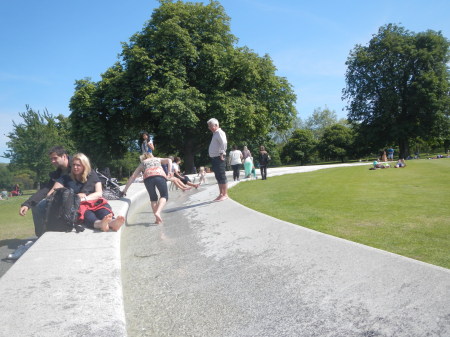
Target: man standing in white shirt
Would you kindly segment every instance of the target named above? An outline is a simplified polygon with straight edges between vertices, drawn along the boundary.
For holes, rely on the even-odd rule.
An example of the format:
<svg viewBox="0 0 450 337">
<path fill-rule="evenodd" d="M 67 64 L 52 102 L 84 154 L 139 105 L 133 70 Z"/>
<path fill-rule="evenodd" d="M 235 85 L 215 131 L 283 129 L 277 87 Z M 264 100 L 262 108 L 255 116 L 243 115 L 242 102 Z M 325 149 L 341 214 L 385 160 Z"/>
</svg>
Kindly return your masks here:
<svg viewBox="0 0 450 337">
<path fill-rule="evenodd" d="M 228 199 L 227 188 L 227 180 L 225 171 L 226 165 L 225 159 L 227 147 L 227 140 L 225 132 L 219 127 L 219 123 L 217 119 L 212 118 L 207 122 L 209 130 L 213 133 L 211 142 L 209 148 L 209 156 L 211 157 L 212 165 L 212 169 L 215 175 L 219 188 L 219 196 L 213 201 L 222 201 Z"/>
</svg>

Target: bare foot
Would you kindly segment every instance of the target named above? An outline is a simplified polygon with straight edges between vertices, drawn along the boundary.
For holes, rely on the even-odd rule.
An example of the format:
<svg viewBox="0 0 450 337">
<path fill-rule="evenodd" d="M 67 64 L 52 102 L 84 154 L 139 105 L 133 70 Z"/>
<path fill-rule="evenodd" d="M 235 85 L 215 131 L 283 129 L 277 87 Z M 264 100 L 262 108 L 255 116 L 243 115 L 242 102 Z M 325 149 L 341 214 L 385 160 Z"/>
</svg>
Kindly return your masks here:
<svg viewBox="0 0 450 337">
<path fill-rule="evenodd" d="M 112 215 L 111 213 L 107 215 L 101 220 L 100 227 L 99 229 L 105 232 L 109 231 L 109 221 L 110 223 L 112 219 Z"/>
<path fill-rule="evenodd" d="M 223 195 L 225 196 L 221 196 L 218 198 L 214 200 L 218 202 L 226 200 L 229 198 L 228 195 Z"/>
<path fill-rule="evenodd" d="M 214 201 L 218 201 L 222 196 L 221 193 L 219 196 L 214 199 Z"/>
<path fill-rule="evenodd" d="M 112 230 L 117 231 L 118 231 L 125 222 L 125 218 L 121 215 L 109 222 L 109 226 Z"/>
<path fill-rule="evenodd" d="M 156 213 L 154 214 L 155 216 L 155 222 L 156 224 L 160 224 L 163 223 L 160 213 Z"/>
</svg>

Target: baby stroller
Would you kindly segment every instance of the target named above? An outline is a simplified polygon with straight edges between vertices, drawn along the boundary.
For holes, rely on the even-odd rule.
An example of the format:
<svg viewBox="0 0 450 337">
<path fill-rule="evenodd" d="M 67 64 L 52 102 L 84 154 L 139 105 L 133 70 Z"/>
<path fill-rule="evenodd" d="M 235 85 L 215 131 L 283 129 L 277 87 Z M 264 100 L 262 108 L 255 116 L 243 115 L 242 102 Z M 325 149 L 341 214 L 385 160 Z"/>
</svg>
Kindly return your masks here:
<svg viewBox="0 0 450 337">
<path fill-rule="evenodd" d="M 103 198 L 107 199 L 108 200 L 117 200 L 121 198 L 122 194 L 121 190 L 120 192 L 120 187 L 118 183 L 116 178 L 111 178 L 109 168 L 105 168 L 104 172 L 97 169 L 95 170 L 99 178 L 102 183 L 103 193 Z"/>
</svg>

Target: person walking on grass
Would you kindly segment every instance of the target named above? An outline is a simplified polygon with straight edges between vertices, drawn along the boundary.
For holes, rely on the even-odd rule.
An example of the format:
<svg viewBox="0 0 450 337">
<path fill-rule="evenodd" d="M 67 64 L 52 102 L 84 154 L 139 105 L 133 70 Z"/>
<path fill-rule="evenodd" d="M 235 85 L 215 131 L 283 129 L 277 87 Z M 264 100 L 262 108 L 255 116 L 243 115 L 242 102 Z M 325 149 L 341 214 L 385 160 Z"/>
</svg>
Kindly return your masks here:
<svg viewBox="0 0 450 337">
<path fill-rule="evenodd" d="M 212 169 L 215 175 L 219 188 L 219 196 L 213 201 L 223 201 L 228 199 L 227 186 L 227 180 L 225 171 L 226 167 L 226 161 L 225 159 L 227 147 L 227 140 L 225 132 L 219 127 L 219 123 L 217 119 L 211 118 L 207 123 L 209 129 L 213 134 L 209 148 L 209 155 L 211 159 L 212 165 Z"/>
</svg>

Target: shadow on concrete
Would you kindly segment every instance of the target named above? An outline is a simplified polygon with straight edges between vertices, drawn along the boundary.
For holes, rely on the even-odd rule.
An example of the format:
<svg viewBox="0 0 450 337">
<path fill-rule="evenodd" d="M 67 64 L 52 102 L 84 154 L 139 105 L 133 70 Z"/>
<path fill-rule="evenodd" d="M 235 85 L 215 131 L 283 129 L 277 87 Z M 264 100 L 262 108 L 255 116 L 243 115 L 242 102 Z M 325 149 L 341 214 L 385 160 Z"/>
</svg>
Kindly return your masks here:
<svg viewBox="0 0 450 337">
<path fill-rule="evenodd" d="M 27 241 L 36 240 L 35 236 L 34 238 L 20 239 L 10 239 L 0 240 L 0 277 L 2 277 L 17 260 L 12 260 L 8 258 L 9 254 L 14 252 L 20 245 L 24 245 Z"/>
<path fill-rule="evenodd" d="M 204 206 L 215 203 L 215 201 L 206 201 L 208 202 L 203 202 L 195 204 L 179 207 L 172 208 L 164 210 L 163 213 L 172 213 L 188 209 L 193 208 L 201 207 Z"/>
<path fill-rule="evenodd" d="M 126 227 L 135 227 L 139 226 L 148 227 L 154 227 L 161 226 L 155 223 L 142 222 L 140 223 L 126 224 Z"/>
<path fill-rule="evenodd" d="M 15 250 L 19 245 L 24 244 L 28 241 L 30 240 L 28 239 L 7 239 L 5 240 L 0 240 L 0 247 L 7 247 L 7 248 Z"/>
</svg>

